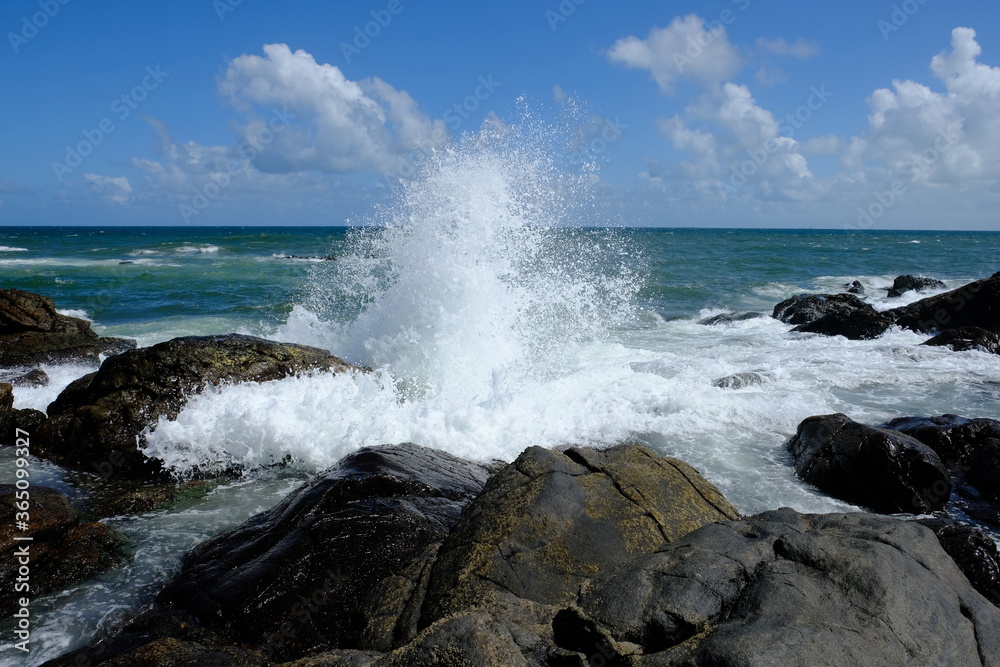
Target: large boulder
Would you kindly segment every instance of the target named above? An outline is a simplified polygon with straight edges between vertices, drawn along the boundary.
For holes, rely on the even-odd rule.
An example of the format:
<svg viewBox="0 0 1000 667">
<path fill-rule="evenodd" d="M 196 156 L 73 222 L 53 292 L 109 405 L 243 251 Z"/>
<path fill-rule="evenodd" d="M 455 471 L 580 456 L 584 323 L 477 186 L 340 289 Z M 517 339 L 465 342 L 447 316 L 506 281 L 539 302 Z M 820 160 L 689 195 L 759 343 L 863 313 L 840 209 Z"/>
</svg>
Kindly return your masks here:
<svg viewBox="0 0 1000 667">
<path fill-rule="evenodd" d="M 27 489 L 17 489 L 15 485 L 0 485 L 0 614 L 8 619 L 18 606 L 17 601 L 21 598 L 33 599 L 41 595 L 62 589 L 69 584 L 124 563 L 127 557 L 127 539 L 116 530 L 102 523 L 84 522 L 79 513 L 65 496 L 48 487 L 32 486 Z M 30 562 L 30 576 L 19 580 L 19 567 L 23 557 Z M 27 584 L 28 590 L 15 589 L 15 585 Z M 28 540 L 18 540 L 14 538 L 32 538 Z"/>
<path fill-rule="evenodd" d="M 182 571 L 159 596 L 160 602 L 192 612 L 210 627 L 223 629 L 241 643 L 258 649 L 268 658 L 291 660 L 316 651 L 337 648 L 393 649 L 416 635 L 416 625 L 429 567 L 437 548 L 459 518 L 463 506 L 480 492 L 489 475 L 488 468 L 433 450 L 407 444 L 397 446 L 362 449 L 342 460 L 337 466 L 291 494 L 276 507 L 198 546 L 185 560 Z"/>
<path fill-rule="evenodd" d="M 13 408 L 14 398 L 12 385 L 7 383 L 0 383 L 0 445 L 14 445 L 20 433 L 27 433 L 30 438 L 45 420 L 45 414 L 33 409 L 17 409 Z"/>
<path fill-rule="evenodd" d="M 160 462 L 148 460 L 137 448 L 144 430 L 157 422 L 160 417 L 175 418 L 191 396 L 210 385 L 245 382 L 264 382 L 314 370 L 345 372 L 353 370 L 348 364 L 324 350 L 300 345 L 273 342 L 256 337 L 233 335 L 179 338 L 146 348 L 132 350 L 106 360 L 99 370 L 74 381 L 48 407 L 48 420 L 39 431 L 38 442 L 44 454 L 60 463 L 87 469 L 95 469 L 103 475 L 114 474 L 138 475 L 159 472 Z"/>
<path fill-rule="evenodd" d="M 887 296 L 891 298 L 896 298 L 901 296 L 908 291 L 922 291 L 930 289 L 943 289 L 947 287 L 941 280 L 910 275 L 903 275 L 895 278 L 892 288 L 889 289 Z"/>
<path fill-rule="evenodd" d="M 445 542 L 434 565 L 421 620 L 423 626 L 477 608 L 496 610 L 524 608 L 523 601 L 545 605 L 563 605 L 575 599 L 580 587 L 596 575 L 642 554 L 651 553 L 708 523 L 738 517 L 737 512 L 716 489 L 685 462 L 659 456 L 645 446 L 625 445 L 602 451 L 589 448 L 572 448 L 561 452 L 535 447 L 527 449 L 517 460 L 492 478 L 480 496 L 471 503 Z"/>
<path fill-rule="evenodd" d="M 918 519 L 917 522 L 933 530 L 942 547 L 953 559 L 975 589 L 995 605 L 1000 607 L 1000 554 L 996 542 L 980 528 L 951 519 L 934 517 Z"/>
<path fill-rule="evenodd" d="M 968 469 L 983 446 L 991 439 L 1000 439 L 1000 421 L 986 418 L 972 419 L 952 414 L 930 417 L 900 417 L 885 423 L 881 427 L 903 433 L 920 441 L 934 450 L 945 464 L 957 471 L 964 467 Z"/>
<path fill-rule="evenodd" d="M 994 333 L 1000 333 L 1000 272 L 989 278 L 974 282 L 954 290 L 926 298 L 906 306 L 888 312 L 894 317 L 899 326 L 919 332 L 933 333 L 966 327 L 978 327 Z"/>
<path fill-rule="evenodd" d="M 922 513 L 942 508 L 950 498 L 952 486 L 949 472 L 935 451 L 917 439 L 892 430 L 873 427 L 857 423 L 842 414 L 809 417 L 800 424 L 795 435 L 788 443 L 797 474 L 803 479 L 835 497 L 884 513 Z"/>
<path fill-rule="evenodd" d="M 74 361 L 86 361 L 97 362 L 101 355 L 112 355 L 137 347 L 134 340 L 100 337 L 91 328 L 90 323 L 82 319 L 65 316 L 58 313 L 53 301 L 47 297 L 16 289 L 0 290 L 0 367 L 28 366 L 43 363 Z"/>
<path fill-rule="evenodd" d="M 893 323 L 892 318 L 876 310 L 853 294 L 837 294 L 833 295 L 800 295 L 794 296 L 776 305 L 773 312 L 772 317 L 788 324 L 797 325 L 793 330 L 799 332 L 829 335 L 841 335 L 853 340 L 860 340 L 876 338 L 884 333 Z"/>
<path fill-rule="evenodd" d="M 563 647 L 590 657 L 590 664 L 653 665 L 737 665 L 748 667 L 787 665 L 881 667 L 885 665 L 1000 665 L 1000 611 L 974 589 L 928 528 L 915 523 L 864 514 L 802 515 L 785 508 L 741 520 L 707 526 L 649 556 L 637 558 L 596 579 L 560 617 L 556 637 Z"/>
<path fill-rule="evenodd" d="M 973 350 L 996 354 L 1000 354 L 1000 334 L 995 333 L 978 327 L 961 327 L 963 328 L 945 330 L 922 344 L 929 346 L 946 346 L 955 351 L 968 351 Z"/>
</svg>

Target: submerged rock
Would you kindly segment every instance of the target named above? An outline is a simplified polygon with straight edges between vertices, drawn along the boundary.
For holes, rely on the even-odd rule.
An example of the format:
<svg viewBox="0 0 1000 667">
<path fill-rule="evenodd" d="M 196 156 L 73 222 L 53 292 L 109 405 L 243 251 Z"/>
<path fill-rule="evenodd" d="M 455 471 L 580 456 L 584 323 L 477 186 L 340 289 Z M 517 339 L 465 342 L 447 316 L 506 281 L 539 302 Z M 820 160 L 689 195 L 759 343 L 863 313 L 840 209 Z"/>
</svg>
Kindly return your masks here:
<svg viewBox="0 0 1000 667">
<path fill-rule="evenodd" d="M 20 375 L 15 376 L 8 381 L 15 387 L 36 387 L 47 386 L 50 380 L 49 376 L 42 370 L 37 368 Z"/>
<path fill-rule="evenodd" d="M 857 280 L 855 280 L 850 283 L 844 286 L 847 292 L 848 293 L 857 295 L 862 296 L 866 294 L 865 289 L 861 282 Z"/>
<path fill-rule="evenodd" d="M 754 312 L 738 312 L 736 313 L 723 313 L 700 320 L 697 324 L 709 326 L 715 326 L 723 324 L 728 324 L 767 317 L 766 313 Z"/>
<path fill-rule="evenodd" d="M 463 506 L 480 492 L 490 473 L 486 467 L 433 450 L 406 443 L 398 446 L 361 449 L 289 496 L 276 507 L 198 546 L 185 560 L 182 571 L 159 597 L 160 602 L 190 611 L 209 626 L 222 629 L 271 658 L 296 659 L 312 651 L 336 648 L 392 649 L 416 635 L 416 625 L 427 575 L 437 547 L 459 518 Z"/>
<path fill-rule="evenodd" d="M 940 280 L 910 275 L 903 275 L 895 278 L 893 286 L 888 291 L 887 297 L 896 298 L 901 296 L 908 291 L 921 291 L 929 289 L 942 289 L 946 288 L 945 283 Z"/>
<path fill-rule="evenodd" d="M 116 530 L 102 523 L 85 523 L 66 497 L 52 489 L 41 486 L 32 486 L 27 491 L 18 489 L 13 485 L 0 485 L 0 613 L 7 619 L 18 608 L 17 600 L 22 597 L 33 599 L 41 595 L 59 590 L 72 583 L 124 563 L 126 558 L 127 539 Z M 20 556 L 15 555 L 27 548 L 30 565 L 29 590 L 15 591 Z M 18 529 L 17 516 L 21 511 L 28 514 L 24 529 Z M 32 541 L 15 541 L 15 537 L 29 537 Z"/>
<path fill-rule="evenodd" d="M 1000 335 L 1000 272 L 987 279 L 974 282 L 954 290 L 920 300 L 914 303 L 888 312 L 895 318 L 899 326 L 923 333 L 931 333 L 967 327 L 978 327 Z"/>
<path fill-rule="evenodd" d="M 773 378 L 769 373 L 758 371 L 751 371 L 731 375 L 717 380 L 712 383 L 714 387 L 726 389 L 740 389 L 748 387 L 762 385 Z"/>
<path fill-rule="evenodd" d="M 830 335 L 841 335 L 853 340 L 871 339 L 880 336 L 894 323 L 891 317 L 878 311 L 852 294 L 836 294 L 834 295 L 797 295 L 776 305 L 773 312 L 772 317 L 788 324 L 798 325 L 792 331 Z"/>
<path fill-rule="evenodd" d="M 20 290 L 0 290 L 0 367 L 30 366 L 42 363 L 77 361 L 90 361 L 96 363 L 101 355 L 113 355 L 137 347 L 134 340 L 100 337 L 91 328 L 90 323 L 84 320 L 59 314 L 51 298 Z"/>
<path fill-rule="evenodd" d="M 896 431 L 868 426 L 855 422 L 841 414 L 809 417 L 800 424 L 795 435 L 788 443 L 797 474 L 804 480 L 835 497 L 884 513 L 922 513 L 942 508 L 950 498 L 952 487 L 950 474 L 936 452 L 921 441 Z"/>
<path fill-rule="evenodd" d="M 146 348 L 132 350 L 106 360 L 99 370 L 71 383 L 48 408 L 48 419 L 39 432 L 38 442 L 46 455 L 60 463 L 98 471 L 103 477 L 113 473 L 133 475 L 155 473 L 160 470 L 160 462 L 147 460 L 136 445 L 146 428 L 156 423 L 160 417 L 175 418 L 190 396 L 210 385 L 245 382 L 263 382 L 315 370 L 346 372 L 355 369 L 325 350 L 299 345 L 274 342 L 250 336 L 234 335 L 179 338 Z"/>
<path fill-rule="evenodd" d="M 747 667 L 786 665 L 881 667 L 885 665 L 1000 665 L 1000 611 L 975 591 L 929 529 L 915 523 L 863 514 L 804 515 L 785 509 L 707 526 L 649 556 L 639 557 L 596 579 L 582 594 L 579 603 L 563 612 L 557 638 L 562 646 L 607 664 L 640 665 L 739 665 Z"/>
<path fill-rule="evenodd" d="M 923 345 L 932 346 L 946 346 L 955 351 L 968 351 L 973 350 L 996 354 L 1000 354 L 1000 334 L 988 331 L 979 327 L 964 327 L 960 328 L 947 330 L 924 342 Z"/>
</svg>

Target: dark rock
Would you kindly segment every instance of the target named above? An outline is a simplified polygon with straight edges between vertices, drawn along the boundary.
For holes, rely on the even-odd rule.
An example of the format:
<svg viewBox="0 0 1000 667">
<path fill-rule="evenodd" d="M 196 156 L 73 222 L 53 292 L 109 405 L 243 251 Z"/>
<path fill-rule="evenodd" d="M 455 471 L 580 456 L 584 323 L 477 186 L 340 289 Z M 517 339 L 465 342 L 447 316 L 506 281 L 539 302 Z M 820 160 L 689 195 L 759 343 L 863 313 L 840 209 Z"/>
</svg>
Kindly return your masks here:
<svg viewBox="0 0 1000 667">
<path fill-rule="evenodd" d="M 924 342 L 923 345 L 934 346 L 947 346 L 956 351 L 966 351 L 973 350 L 996 354 L 1000 354 L 1000 334 L 994 333 L 978 327 L 963 327 L 963 328 L 947 330 Z"/>
<path fill-rule="evenodd" d="M 893 324 L 892 318 L 876 310 L 866 303 L 861 307 L 846 314 L 832 313 L 824 316 L 812 322 L 794 327 L 793 332 L 812 333 L 832 336 L 837 335 L 843 336 L 851 340 L 869 340 L 877 338 L 886 332 Z"/>
<path fill-rule="evenodd" d="M 894 317 L 899 326 L 919 332 L 930 333 L 967 327 L 978 327 L 1000 335 L 1000 272 L 990 278 L 974 282 L 954 290 L 920 300 L 914 303 L 888 312 Z"/>
<path fill-rule="evenodd" d="M 14 413 L 13 405 L 14 401 L 13 388 L 11 384 L 7 383 L 0 383 L 0 441 L 4 444 L 8 444 L 5 438 L 9 437 L 12 430 L 12 421 Z"/>
<path fill-rule="evenodd" d="M 911 436 L 933 449 L 948 467 L 959 473 L 968 469 L 976 454 L 987 440 L 1000 438 L 1000 421 L 989 419 L 970 419 L 951 414 L 932 417 L 903 417 L 892 420 L 881 426 Z"/>
<path fill-rule="evenodd" d="M 19 430 L 31 436 L 45 419 L 45 415 L 37 410 L 29 409 L 13 409 L 14 398 L 12 385 L 5 383 L 0 383 L 0 445 L 13 445 L 19 436 Z"/>
<path fill-rule="evenodd" d="M 99 370 L 72 382 L 48 408 L 49 419 L 40 430 L 38 440 L 44 454 L 60 463 L 87 469 L 131 475 L 155 473 L 160 470 L 160 462 L 148 460 L 138 449 L 137 442 L 145 428 L 156 423 L 160 417 L 175 418 L 189 397 L 207 386 L 230 382 L 263 382 L 313 370 L 349 371 L 353 368 L 324 350 L 299 345 L 279 343 L 244 335 L 179 338 L 146 348 L 129 351 L 106 360 Z"/>
<path fill-rule="evenodd" d="M 330 651 L 284 664 L 281 667 L 373 667 L 382 654 L 377 652 L 346 649 Z"/>
<path fill-rule="evenodd" d="M 879 312 L 853 294 L 837 294 L 835 295 L 797 295 L 776 305 L 772 317 L 788 324 L 798 325 L 793 331 L 829 335 L 842 335 L 853 340 L 877 338 L 893 324 L 891 317 Z"/>
<path fill-rule="evenodd" d="M 30 366 L 44 363 L 74 361 L 90 361 L 96 363 L 101 355 L 113 355 L 135 347 L 135 341 L 115 338 L 102 338 L 92 331 L 90 323 L 82 319 L 65 316 L 58 313 L 52 300 L 41 295 L 14 289 L 0 291 L 0 367 Z"/>
<path fill-rule="evenodd" d="M 750 371 L 731 375 L 717 380 L 712 383 L 716 388 L 733 389 L 739 389 L 754 386 L 761 385 L 770 380 L 772 376 L 766 372 Z"/>
<path fill-rule="evenodd" d="M 855 280 L 851 283 L 844 286 L 847 292 L 848 293 L 857 295 L 862 296 L 866 293 L 864 287 L 860 281 Z"/>
<path fill-rule="evenodd" d="M 15 387 L 36 387 L 47 386 L 50 380 L 49 376 L 42 370 L 36 368 L 22 375 L 16 376 L 8 381 Z"/>
<path fill-rule="evenodd" d="M 372 648 L 361 644 L 369 622 L 384 632 L 376 638 L 389 648 L 412 639 L 424 581 L 434 549 L 458 520 L 464 504 L 479 493 L 489 474 L 485 467 L 437 451 L 406 444 L 393 447 L 365 448 L 345 458 L 334 468 L 290 495 L 273 509 L 198 546 L 185 560 L 182 571 L 160 596 L 160 602 L 189 610 L 211 627 L 223 628 L 247 645 L 258 647 L 265 656 L 289 660 L 330 648 Z"/>
<path fill-rule="evenodd" d="M 818 295 L 803 294 L 794 296 L 776 305 L 771 316 L 787 324 L 800 325 L 811 323 L 831 314 L 845 316 L 856 310 L 864 308 L 867 304 L 852 294 Z"/>
<path fill-rule="evenodd" d="M 766 313 L 754 312 L 740 312 L 736 313 L 723 313 L 703 319 L 698 322 L 699 325 L 713 326 L 757 319 L 767 317 Z"/>
<path fill-rule="evenodd" d="M 433 569 L 421 621 L 424 626 L 474 608 L 500 609 L 512 604 L 516 614 L 535 612 L 531 607 L 517 609 L 522 600 L 543 605 L 563 605 L 574 599 L 581 585 L 599 573 L 644 553 L 650 553 L 705 524 L 738 516 L 736 511 L 715 488 L 684 462 L 658 456 L 646 447 L 628 445 L 601 451 L 588 448 L 570 449 L 560 452 L 534 447 L 527 449 L 516 461 L 491 478 L 485 489 L 468 507 L 442 547 Z"/>
<path fill-rule="evenodd" d="M 804 515 L 785 509 L 735 521 L 709 525 L 651 555 L 637 558 L 596 579 L 564 615 L 560 639 L 574 641 L 573 651 L 602 657 L 602 664 L 655 665 L 739 665 L 747 667 L 786 665 L 881 667 L 885 665 L 1000 665 L 1000 611 L 975 590 L 927 528 L 915 523 L 863 514 Z M 636 644 L 643 655 L 630 657 Z"/>
<path fill-rule="evenodd" d="M 982 441 L 976 452 L 972 457 L 967 474 L 968 481 L 981 493 L 994 500 L 1000 500 L 1000 438 L 989 438 Z"/>
<path fill-rule="evenodd" d="M 941 508 L 950 498 L 952 487 L 949 473 L 934 450 L 918 440 L 893 430 L 871 427 L 853 421 L 841 414 L 808 418 L 800 424 L 796 434 L 788 443 L 798 476 L 835 497 L 884 513 L 922 513 Z"/>
<path fill-rule="evenodd" d="M 919 519 L 917 522 L 933 530 L 942 547 L 954 560 L 976 590 L 995 605 L 1000 607 L 1000 553 L 994 540 L 977 527 L 955 521 L 949 518 Z"/>
<path fill-rule="evenodd" d="M 116 530 L 102 523 L 83 523 L 79 514 L 66 497 L 47 487 L 32 486 L 27 490 L 19 490 L 13 485 L 0 485 L 0 614 L 7 618 L 17 609 L 16 600 L 21 597 L 34 598 L 63 588 L 69 584 L 125 563 L 127 540 Z M 29 549 L 30 567 L 30 590 L 15 593 L 15 580 L 18 575 L 18 549 Z M 28 512 L 27 530 L 17 529 L 18 512 Z M 31 537 L 32 541 L 15 541 L 14 537 Z"/>
<path fill-rule="evenodd" d="M 921 291 L 929 289 L 942 289 L 946 288 L 946 284 L 939 280 L 909 275 L 895 277 L 893 287 L 888 290 L 888 297 L 893 298 L 899 297 L 909 291 Z"/>
</svg>

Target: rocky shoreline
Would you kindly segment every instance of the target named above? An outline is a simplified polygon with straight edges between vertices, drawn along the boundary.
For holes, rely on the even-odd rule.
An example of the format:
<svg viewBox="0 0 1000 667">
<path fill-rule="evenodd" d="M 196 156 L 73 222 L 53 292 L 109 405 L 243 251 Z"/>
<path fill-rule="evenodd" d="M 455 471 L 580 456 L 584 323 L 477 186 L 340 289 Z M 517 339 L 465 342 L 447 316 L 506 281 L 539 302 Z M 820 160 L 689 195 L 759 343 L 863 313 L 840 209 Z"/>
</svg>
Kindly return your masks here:
<svg viewBox="0 0 1000 667">
<path fill-rule="evenodd" d="M 113 636 L 45 664 L 68 665 L 565 665 L 1000 664 L 1000 556 L 993 540 L 975 526 L 946 517 L 961 514 L 995 530 L 1000 526 L 1000 421 L 955 416 L 905 416 L 880 425 L 859 424 L 843 414 L 807 418 L 787 444 L 798 476 L 816 488 L 875 513 L 804 515 L 787 508 L 742 517 L 715 487 L 687 464 L 631 443 L 603 450 L 569 445 L 557 450 L 529 447 L 511 464 L 468 461 L 411 443 L 358 450 L 292 493 L 275 507 L 196 547 L 153 605 Z M 128 556 L 124 538 L 99 518 L 148 511 L 211 484 L 225 469 L 206 469 L 180 483 L 140 450 L 143 433 L 159 419 L 176 417 L 189 397 L 211 385 L 232 382 L 265 382 L 303 373 L 365 373 L 322 350 L 239 335 L 182 338 L 139 350 L 133 341 L 99 338 L 84 321 L 59 315 L 50 299 L 17 290 L 0 290 L 0 347 L 11 351 L 0 363 L 25 378 L 39 362 L 106 358 L 98 369 L 69 385 L 44 412 L 12 409 L 16 385 L 0 383 L 0 423 L 4 445 L 18 429 L 31 434 L 35 455 L 115 481 L 78 509 L 55 491 L 32 487 L 38 575 L 51 585 L 30 590 L 35 597 L 118 565 Z M 882 313 L 852 293 L 796 296 L 776 306 L 771 316 L 794 326 L 793 332 L 871 339 L 896 325 L 933 336 L 924 344 L 1000 352 L 1000 273 L 986 279 Z M 17 489 L 0 485 L 1 526 L 13 526 Z M 736 389 L 768 380 L 757 370 L 716 381 L 717 388 Z M 900 276 L 892 293 L 943 287 L 928 279 Z M 724 326 L 759 314 L 734 314 L 703 321 L 706 326 Z M 13 569 L 0 571 L 2 590 L 11 590 Z M 0 595 L 0 608 L 8 618 L 15 600 Z M 13 549 L 12 528 L 0 543 Z"/>
</svg>

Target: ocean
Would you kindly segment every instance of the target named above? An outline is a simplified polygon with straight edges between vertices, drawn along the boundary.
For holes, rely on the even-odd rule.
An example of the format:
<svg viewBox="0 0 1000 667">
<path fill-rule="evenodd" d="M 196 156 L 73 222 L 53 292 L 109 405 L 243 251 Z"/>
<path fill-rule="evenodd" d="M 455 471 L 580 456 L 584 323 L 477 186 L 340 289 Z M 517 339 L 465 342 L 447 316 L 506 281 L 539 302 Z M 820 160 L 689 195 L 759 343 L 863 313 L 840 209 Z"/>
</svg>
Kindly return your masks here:
<svg viewBox="0 0 1000 667">
<path fill-rule="evenodd" d="M 899 306 L 925 296 L 912 293 L 890 300 L 885 293 L 897 274 L 937 277 L 951 289 L 998 271 L 1000 233 L 708 229 L 574 226 L 588 184 L 562 177 L 543 160 L 478 145 L 445 154 L 356 227 L 0 228 L 0 285 L 50 295 L 62 312 L 89 319 L 102 335 L 132 337 L 143 347 L 178 336 L 239 332 L 322 347 L 372 371 L 354 377 L 313 375 L 267 383 L 224 386 L 193 397 L 176 421 L 161 421 L 148 432 L 144 451 L 183 478 L 194 469 L 239 468 L 245 473 L 208 494 L 146 515 L 107 519 L 133 540 L 135 555 L 128 565 L 32 603 L 36 615 L 30 664 L 39 664 L 97 637 L 149 602 L 193 545 L 275 504 L 296 486 L 358 447 L 409 441 L 469 458 L 511 460 L 527 447 L 640 442 L 695 465 L 744 514 L 788 506 L 807 513 L 857 510 L 797 480 L 784 444 L 805 417 L 838 412 L 872 425 L 898 416 L 952 414 L 1000 419 L 1000 356 L 920 346 L 927 336 L 895 329 L 871 342 L 801 334 L 767 316 L 708 327 L 699 321 L 727 311 L 770 313 L 776 303 L 794 294 L 839 292 L 857 279 L 877 309 Z M 71 380 L 93 369 L 74 365 L 44 367 L 53 380 L 49 387 L 17 389 L 14 406 L 44 409 Z M 97 477 L 34 460 L 33 479 L 79 499 L 97 484 Z M 741 388 L 719 388 L 716 380 L 752 370 L 764 381 Z M 27 664 L 9 645 L 0 651 L 0 664 Z M 0 483 L 14 480 L 10 465 L 0 465 Z M 12 460 L 13 452 L 0 450 L 0 463 Z"/>
</svg>

